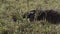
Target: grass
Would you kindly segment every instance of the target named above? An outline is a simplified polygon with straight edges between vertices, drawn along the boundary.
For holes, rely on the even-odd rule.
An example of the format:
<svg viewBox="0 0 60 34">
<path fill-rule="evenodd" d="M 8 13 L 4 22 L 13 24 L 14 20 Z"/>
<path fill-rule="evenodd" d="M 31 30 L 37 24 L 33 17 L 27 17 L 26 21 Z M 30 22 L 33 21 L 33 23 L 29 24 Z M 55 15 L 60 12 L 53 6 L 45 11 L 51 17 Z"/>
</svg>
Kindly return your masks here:
<svg viewBox="0 0 60 34">
<path fill-rule="evenodd" d="M 24 13 L 33 9 L 39 9 L 37 10 L 43 9 L 41 10 L 50 9 L 59 10 L 60 8 L 60 0 L 0 0 L 0 34 L 60 34 L 60 25 L 58 23 L 57 25 L 46 23 L 48 22 L 40 22 L 38 21 L 31 23 L 27 20 L 22 18 L 22 16 Z M 16 15 L 17 19 L 17 22 L 14 22 L 12 18 L 13 15 Z M 43 23 L 43 24 L 42 25 L 42 23 Z"/>
</svg>

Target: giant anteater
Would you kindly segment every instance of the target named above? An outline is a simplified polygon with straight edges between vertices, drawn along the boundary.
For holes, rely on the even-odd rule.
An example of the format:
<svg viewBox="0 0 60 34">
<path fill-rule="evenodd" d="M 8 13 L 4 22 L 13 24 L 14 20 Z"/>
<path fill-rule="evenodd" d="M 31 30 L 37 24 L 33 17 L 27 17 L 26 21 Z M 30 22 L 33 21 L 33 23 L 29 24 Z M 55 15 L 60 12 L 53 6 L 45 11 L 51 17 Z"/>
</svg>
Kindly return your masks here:
<svg viewBox="0 0 60 34">
<path fill-rule="evenodd" d="M 60 12 L 55 10 L 38 10 L 40 11 L 34 10 L 32 10 L 28 12 L 23 15 L 23 18 L 27 17 L 27 19 L 28 17 L 31 23 L 34 19 L 41 21 L 39 20 L 43 20 L 47 19 L 45 20 L 53 24 L 58 24 L 60 21 Z M 36 17 L 36 18 L 35 19 L 35 17 Z"/>
</svg>

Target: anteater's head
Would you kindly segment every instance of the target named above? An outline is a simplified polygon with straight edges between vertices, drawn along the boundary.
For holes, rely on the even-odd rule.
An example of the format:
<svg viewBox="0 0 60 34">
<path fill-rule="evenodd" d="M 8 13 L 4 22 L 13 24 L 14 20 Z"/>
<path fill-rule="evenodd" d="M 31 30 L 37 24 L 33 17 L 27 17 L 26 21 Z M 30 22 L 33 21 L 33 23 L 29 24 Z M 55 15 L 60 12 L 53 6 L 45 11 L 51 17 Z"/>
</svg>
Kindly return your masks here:
<svg viewBox="0 0 60 34">
<path fill-rule="evenodd" d="M 38 10 L 40 11 L 34 10 L 32 10 L 28 12 L 23 15 L 23 18 L 25 18 L 29 19 L 30 22 L 34 21 L 35 18 L 37 21 L 40 20 L 38 21 L 45 20 L 53 24 L 56 24 L 60 22 L 60 15 L 59 11 L 51 10 Z"/>
</svg>

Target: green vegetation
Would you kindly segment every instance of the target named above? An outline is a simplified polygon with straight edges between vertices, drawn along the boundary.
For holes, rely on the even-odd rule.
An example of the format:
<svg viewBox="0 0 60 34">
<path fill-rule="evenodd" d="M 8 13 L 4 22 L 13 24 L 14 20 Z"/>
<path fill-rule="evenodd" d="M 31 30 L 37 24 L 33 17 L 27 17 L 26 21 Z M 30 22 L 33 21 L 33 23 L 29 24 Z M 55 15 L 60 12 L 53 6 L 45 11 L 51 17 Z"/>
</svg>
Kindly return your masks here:
<svg viewBox="0 0 60 34">
<path fill-rule="evenodd" d="M 22 18 L 22 15 L 26 12 L 33 9 L 37 9 L 38 7 L 39 11 L 41 8 L 42 10 L 46 9 L 50 9 L 59 10 L 60 8 L 60 0 L 0 0 L 0 34 L 60 34 L 60 25 L 58 24 L 56 25 L 45 22 L 40 22 L 38 21 L 31 23 L 27 20 Z M 14 22 L 12 18 L 12 17 L 14 14 L 17 18 L 17 22 Z"/>
</svg>

